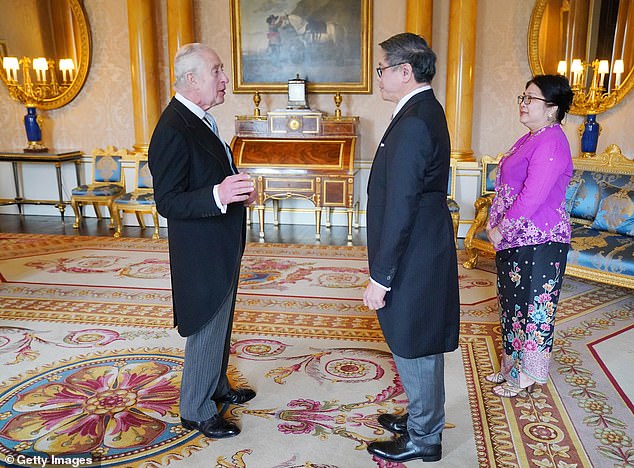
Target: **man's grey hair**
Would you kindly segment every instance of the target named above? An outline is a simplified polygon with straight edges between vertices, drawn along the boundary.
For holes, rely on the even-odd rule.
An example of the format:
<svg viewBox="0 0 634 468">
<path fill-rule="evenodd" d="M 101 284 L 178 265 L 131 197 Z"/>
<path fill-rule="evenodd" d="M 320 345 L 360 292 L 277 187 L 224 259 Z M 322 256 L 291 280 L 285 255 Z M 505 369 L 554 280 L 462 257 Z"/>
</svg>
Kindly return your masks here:
<svg viewBox="0 0 634 468">
<path fill-rule="evenodd" d="M 201 43 L 189 43 L 180 47 L 176 53 L 174 61 L 174 73 L 175 81 L 174 86 L 176 90 L 181 90 L 187 87 L 185 79 L 187 74 L 191 72 L 199 73 L 206 63 L 202 56 L 214 51 L 208 46 Z"/>
</svg>

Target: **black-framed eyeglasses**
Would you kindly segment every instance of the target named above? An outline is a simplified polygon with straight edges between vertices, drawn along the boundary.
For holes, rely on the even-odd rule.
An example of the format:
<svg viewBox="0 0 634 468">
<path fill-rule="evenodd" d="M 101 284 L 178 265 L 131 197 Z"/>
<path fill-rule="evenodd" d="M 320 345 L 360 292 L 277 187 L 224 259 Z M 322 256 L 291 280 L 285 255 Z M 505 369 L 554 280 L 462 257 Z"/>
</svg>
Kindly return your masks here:
<svg viewBox="0 0 634 468">
<path fill-rule="evenodd" d="M 408 63 L 409 62 L 402 62 L 400 63 L 399 63 L 383 67 L 377 67 L 376 70 L 378 77 L 381 78 L 384 70 L 391 68 Z"/>
<path fill-rule="evenodd" d="M 547 99 L 541 98 L 534 96 L 524 94 L 517 96 L 517 101 L 519 106 L 523 103 L 527 104 L 525 105 L 530 105 L 533 99 L 534 100 L 538 100 L 546 103 L 550 103 Z"/>
</svg>

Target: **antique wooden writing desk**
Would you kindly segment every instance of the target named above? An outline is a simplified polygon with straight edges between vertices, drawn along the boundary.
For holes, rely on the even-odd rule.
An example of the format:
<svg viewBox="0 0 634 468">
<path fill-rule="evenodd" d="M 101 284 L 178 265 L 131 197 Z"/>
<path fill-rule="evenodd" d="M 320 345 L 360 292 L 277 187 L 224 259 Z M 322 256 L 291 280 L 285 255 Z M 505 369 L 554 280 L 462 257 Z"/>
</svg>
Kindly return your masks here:
<svg viewBox="0 0 634 468">
<path fill-rule="evenodd" d="M 65 207 L 68 202 L 63 200 L 63 190 L 61 170 L 61 164 L 74 161 L 77 185 L 80 185 L 80 160 L 83 154 L 79 151 L 69 150 L 49 150 L 49 152 L 35 153 L 30 153 L 19 150 L 0 150 L 0 162 L 11 162 L 13 167 L 13 172 L 15 187 L 15 199 L 0 199 L 0 205 L 4 205 L 17 204 L 20 215 L 22 212 L 22 204 L 47 205 L 55 205 L 59 210 L 63 221 Z M 58 200 L 24 199 L 20 179 L 19 165 L 23 163 L 54 164 L 56 171 L 58 194 Z"/>
<path fill-rule="evenodd" d="M 316 238 L 320 238 L 322 210 L 327 210 L 326 227 L 330 226 L 330 213 L 332 209 L 341 208 L 346 210 L 348 225 L 348 241 L 352 240 L 353 215 L 356 209 L 357 217 L 355 227 L 358 227 L 358 202 L 355 193 L 354 181 L 356 172 L 354 165 L 356 149 L 358 117 L 324 117 L 320 112 L 295 110 L 270 111 L 266 117 L 236 117 L 236 135 L 233 139 L 231 145 L 236 163 L 241 172 L 248 172 L 255 180 L 258 193 L 255 209 L 259 212 L 260 239 L 264 237 L 264 210 L 267 199 L 274 202 L 275 223 L 277 220 L 277 204 L 279 200 L 294 198 L 306 199 L 314 203 Z"/>
</svg>

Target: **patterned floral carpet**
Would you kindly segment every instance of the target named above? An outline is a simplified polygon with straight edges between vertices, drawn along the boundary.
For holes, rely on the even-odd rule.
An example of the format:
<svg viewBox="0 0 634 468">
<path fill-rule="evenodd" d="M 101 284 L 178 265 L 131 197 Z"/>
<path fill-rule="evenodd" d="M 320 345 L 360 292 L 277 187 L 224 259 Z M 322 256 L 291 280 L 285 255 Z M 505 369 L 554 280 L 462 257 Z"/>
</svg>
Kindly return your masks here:
<svg viewBox="0 0 634 468">
<path fill-rule="evenodd" d="M 0 462 L 10 466 L 36 466 L 36 457 L 52 454 L 69 462 L 90 458 L 100 466 L 277 467 L 399 467 L 370 457 L 364 449 L 369 441 L 391 437 L 375 421 L 379 413 L 405 411 L 406 399 L 374 315 L 362 305 L 361 296 L 367 276 L 365 248 L 266 244 L 249 244 L 244 258 L 234 329 L 229 375 L 234 385 L 256 388 L 258 397 L 242 407 L 232 407 L 226 416 L 243 428 L 240 437 L 216 441 L 185 430 L 179 425 L 178 400 L 184 341 L 171 327 L 172 314 L 166 240 L 0 234 Z M 558 315 L 556 343 L 549 384 L 509 401 L 495 396 L 484 377 L 497 368 L 499 342 L 493 266 L 486 258 L 477 270 L 460 269 L 462 315 L 460 348 L 446 358 L 447 424 L 443 439 L 443 459 L 437 466 L 562 467 L 634 467 L 632 440 L 634 380 L 629 368 L 634 360 L 634 297 L 629 290 L 567 278 Z"/>
</svg>

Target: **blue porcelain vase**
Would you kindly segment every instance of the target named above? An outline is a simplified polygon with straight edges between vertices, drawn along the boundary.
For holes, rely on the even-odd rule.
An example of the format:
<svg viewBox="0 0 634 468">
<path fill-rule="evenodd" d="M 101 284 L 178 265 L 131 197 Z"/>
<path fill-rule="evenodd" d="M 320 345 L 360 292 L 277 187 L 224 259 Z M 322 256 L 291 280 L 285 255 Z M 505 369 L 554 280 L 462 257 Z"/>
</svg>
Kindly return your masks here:
<svg viewBox="0 0 634 468">
<path fill-rule="evenodd" d="M 597 145 L 600 132 L 600 126 L 598 122 L 596 122 L 596 115 L 592 114 L 587 114 L 586 120 L 581 138 L 581 153 L 596 153 Z"/>
<path fill-rule="evenodd" d="M 27 107 L 27 113 L 24 117 L 24 123 L 26 131 L 28 142 L 40 142 L 42 139 L 42 132 L 39 124 L 37 120 L 37 113 L 35 107 Z"/>
<path fill-rule="evenodd" d="M 28 144 L 24 151 L 27 152 L 44 152 L 48 151 L 48 148 L 42 144 L 42 131 L 40 122 L 37 113 L 36 108 L 32 106 L 27 106 L 27 113 L 24 117 L 24 123 L 27 136 Z"/>
</svg>

